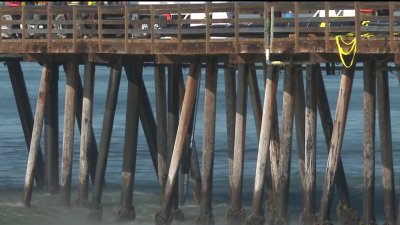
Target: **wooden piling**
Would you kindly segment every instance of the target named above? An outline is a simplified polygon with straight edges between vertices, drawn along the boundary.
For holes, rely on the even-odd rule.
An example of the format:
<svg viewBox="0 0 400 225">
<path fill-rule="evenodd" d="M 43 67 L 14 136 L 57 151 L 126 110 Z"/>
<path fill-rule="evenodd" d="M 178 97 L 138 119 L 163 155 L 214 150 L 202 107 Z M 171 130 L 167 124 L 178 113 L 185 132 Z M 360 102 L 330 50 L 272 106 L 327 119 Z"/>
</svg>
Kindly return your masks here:
<svg viewBox="0 0 400 225">
<path fill-rule="evenodd" d="M 117 216 L 117 221 L 127 221 L 134 220 L 136 216 L 135 209 L 133 205 L 133 195 L 135 172 L 137 147 L 139 118 L 140 84 L 137 78 L 142 76 L 142 70 L 141 59 L 136 59 L 134 63 L 125 64 L 124 66 L 128 80 L 127 108 L 126 113 L 126 121 L 124 147 L 122 173 L 121 208 Z"/>
<path fill-rule="evenodd" d="M 326 172 L 321 199 L 320 210 L 320 220 L 323 222 L 330 222 L 330 212 L 332 200 L 333 192 L 333 187 L 337 168 L 344 136 L 345 127 L 351 92 L 353 79 L 354 75 L 355 65 L 354 65 L 349 68 L 343 68 L 338 98 L 335 118 L 335 122 L 333 127 L 331 140 L 330 143 L 329 154 L 327 163 Z M 352 220 L 352 218 L 341 218 L 344 219 Z"/>
<path fill-rule="evenodd" d="M 245 143 L 246 120 L 247 108 L 247 99 L 248 79 L 247 72 L 248 64 L 239 64 L 238 69 L 238 89 L 236 106 L 235 129 L 234 149 L 233 162 L 233 173 L 231 191 L 231 207 L 226 210 L 225 217 L 229 224 L 240 224 L 244 222 L 246 214 L 245 210 L 242 207 L 242 197 L 243 175 Z"/>
<path fill-rule="evenodd" d="M 94 132 L 92 128 L 91 129 L 91 143 L 89 151 L 89 158 L 88 163 L 89 169 L 89 173 L 93 184 L 95 177 L 97 160 L 98 156 L 98 149 L 96 140 Z M 78 70 L 77 83 L 78 81 L 77 92 L 76 117 L 77 123 L 80 133 L 81 131 L 82 114 L 83 98 L 83 87 L 81 79 Z M 95 73 L 95 66 L 92 70 L 93 73 Z"/>
<path fill-rule="evenodd" d="M 89 161 L 90 149 L 94 149 L 91 144 L 97 144 L 92 142 L 92 127 L 93 107 L 94 85 L 95 80 L 94 73 L 95 68 L 93 63 L 88 62 L 85 64 L 84 81 L 82 112 L 81 132 L 80 145 L 80 171 L 78 189 L 78 204 L 85 205 L 88 203 L 89 187 Z"/>
<path fill-rule="evenodd" d="M 193 122 L 190 122 L 190 125 L 188 129 L 188 132 L 185 143 L 185 149 L 180 169 L 178 181 L 178 200 L 179 200 L 178 204 L 180 205 L 184 205 L 186 201 L 188 193 L 188 187 L 189 175 L 191 166 L 192 148 L 191 134 L 192 132 Z M 193 121 L 192 118 L 191 121 Z"/>
<path fill-rule="evenodd" d="M 377 62 L 376 66 L 377 82 L 377 98 L 378 108 L 379 124 L 381 144 L 382 177 L 383 192 L 384 198 L 384 215 L 385 223 L 391 225 L 396 223 L 395 206 L 395 195 L 394 176 L 393 165 L 392 142 L 391 126 L 390 105 L 389 87 L 388 80 L 388 75 L 386 62 Z"/>
<path fill-rule="evenodd" d="M 264 101 L 262 117 L 261 122 L 259 143 L 257 161 L 255 180 L 255 184 L 253 194 L 252 209 L 252 213 L 248 219 L 246 220 L 246 224 L 251 225 L 260 225 L 265 223 L 265 218 L 262 207 L 263 201 L 265 180 L 266 166 L 268 158 L 270 145 L 270 141 L 272 136 L 274 117 L 276 106 L 276 98 L 277 84 L 279 77 L 277 71 L 277 67 L 272 67 L 271 65 L 270 71 L 267 75 L 265 86 Z M 274 69 L 275 71 L 271 70 Z"/>
<path fill-rule="evenodd" d="M 201 185 L 202 183 L 200 170 L 199 165 L 196 145 L 194 141 L 191 144 L 191 149 L 190 170 L 192 181 L 193 196 L 195 201 L 198 205 L 200 205 L 201 197 Z"/>
<path fill-rule="evenodd" d="M 262 107 L 259 88 L 258 87 L 256 72 L 254 63 L 249 69 L 249 90 L 252 101 L 253 109 L 253 114 L 255 121 L 256 130 L 258 138 L 258 141 L 260 141 L 261 123 L 263 111 L 262 112 Z M 266 191 L 270 194 L 272 194 L 272 189 L 271 166 L 270 155 L 269 153 L 270 149 L 267 147 L 267 155 L 265 165 L 265 174 L 263 175 L 265 183 L 262 187 L 264 190 L 266 186 Z M 246 224 L 257 224 L 264 223 L 265 217 L 256 216 L 256 213 L 253 212 L 246 221 Z M 264 80 L 263 84 L 265 87 L 266 82 L 268 79 L 268 66 L 263 64 L 263 72 Z M 256 205 L 261 204 L 261 203 L 265 197 L 264 193 L 262 193 L 262 197 L 258 196 L 256 197 L 260 202 L 256 203 Z M 261 206 L 260 211 L 261 213 L 262 208 Z M 270 74 L 272 71 L 270 69 Z M 257 208 L 259 206 L 254 206 Z"/>
<path fill-rule="evenodd" d="M 59 128 L 58 91 L 59 69 L 58 65 L 52 64 L 52 76 L 50 79 L 50 83 L 48 98 L 46 106 L 45 119 L 44 124 L 45 122 L 45 175 L 46 173 L 45 180 L 47 190 L 50 194 L 54 194 L 58 192 L 59 184 Z"/>
<path fill-rule="evenodd" d="M 144 82 L 142 77 L 139 77 L 140 87 L 139 117 L 141 122 L 142 126 L 149 149 L 149 151 L 155 172 L 158 177 L 157 153 L 157 128 L 156 123 L 151 106 L 150 102 Z"/>
<path fill-rule="evenodd" d="M 235 121 L 236 99 L 236 77 L 235 79 L 236 73 L 235 68 L 231 65 L 226 63 L 224 67 L 225 94 L 226 115 L 227 133 L 227 143 L 229 171 L 229 187 L 233 187 L 232 177 L 233 179 L 233 161 L 234 149 L 235 127 Z M 230 188 L 230 194 L 232 194 L 232 190 Z"/>
<path fill-rule="evenodd" d="M 212 210 L 212 189 L 214 161 L 215 130 L 216 114 L 216 100 L 217 80 L 218 74 L 217 61 L 214 59 L 209 59 L 206 66 L 205 90 L 204 107 L 203 146 L 202 171 L 202 179 L 200 207 L 200 215 L 196 220 L 196 224 L 201 225 L 214 225 L 214 218 Z"/>
<path fill-rule="evenodd" d="M 277 105 L 275 108 L 272 119 L 272 128 L 269 147 L 269 156 L 267 156 L 267 161 L 270 157 L 271 181 L 272 189 L 270 194 L 266 202 L 267 209 L 266 212 L 268 220 L 267 223 L 270 224 L 274 224 L 276 219 L 278 215 L 277 209 L 276 192 L 277 194 L 276 188 L 277 188 L 276 184 L 277 180 L 276 181 L 274 175 L 278 173 L 280 146 L 279 127 L 278 112 Z M 279 70 L 275 70 L 279 73 Z M 265 177 L 268 179 L 268 176 Z M 275 101 L 276 103 L 276 98 Z"/>
<path fill-rule="evenodd" d="M 330 147 L 330 143 L 333 130 L 333 122 L 330 108 L 325 87 L 323 79 L 319 65 L 316 65 L 316 70 L 317 76 L 316 74 L 317 84 L 317 101 L 320 118 L 323 129 L 324 134 L 328 152 L 329 154 Z M 341 157 L 339 156 L 336 174 L 337 174 L 335 182 L 337 188 L 340 201 L 340 204 L 351 210 L 351 205 L 347 183 L 345 173 L 342 162 Z"/>
<path fill-rule="evenodd" d="M 278 112 L 278 108 L 276 104 L 276 96 L 274 100 L 275 104 L 275 108 L 272 115 L 272 129 L 270 133 L 269 149 L 267 148 L 269 152 L 267 156 L 267 162 L 270 161 L 269 165 L 267 165 L 266 180 L 270 179 L 271 189 L 266 202 L 267 209 L 266 212 L 268 220 L 268 224 L 274 224 L 277 217 L 277 205 L 275 195 L 276 197 L 276 182 L 275 178 L 277 178 L 279 161 L 280 147 L 279 127 Z M 271 76 L 276 77 L 276 82 L 275 86 L 278 86 L 279 76 L 281 69 L 280 67 L 269 65 L 268 67 L 264 67 L 264 73 L 267 69 L 267 76 Z M 277 94 L 275 90 L 275 95 Z M 270 166 L 270 168 L 267 167 Z M 267 170 L 270 169 L 270 171 Z"/>
<path fill-rule="evenodd" d="M 89 158 L 88 163 L 89 161 L 88 167 L 89 165 L 89 174 L 93 184 L 95 177 L 97 160 L 98 156 L 98 149 L 96 140 L 94 132 L 92 128 L 91 129 L 91 142 L 89 152 Z M 81 130 L 82 113 L 83 99 L 83 91 L 81 79 L 79 75 L 77 77 L 78 81 L 77 92 L 77 97 L 76 114 L 77 124 L 80 132 Z M 92 71 L 95 72 L 95 68 L 93 68 Z"/>
<path fill-rule="evenodd" d="M 283 87 L 284 88 L 282 106 L 282 116 L 281 120 L 282 122 L 280 136 L 280 149 L 278 170 L 278 174 L 279 174 L 276 178 L 276 182 L 275 184 L 277 188 L 275 189 L 276 193 L 277 215 L 276 224 L 289 224 L 288 204 L 289 190 L 290 176 L 291 154 L 292 135 L 294 115 L 294 104 L 295 98 L 294 94 L 295 88 L 295 80 L 294 76 L 295 74 L 296 66 L 290 65 L 285 68 L 284 82 Z"/>
<path fill-rule="evenodd" d="M 180 177 L 178 179 L 178 205 L 184 205 L 187 197 L 188 187 L 189 174 L 191 166 L 192 138 L 194 126 L 197 104 L 197 99 L 196 97 L 193 111 L 191 117 L 186 137 L 184 154 L 182 160 L 179 173 Z M 176 70 L 178 86 L 179 104 L 180 110 L 182 107 L 184 93 L 184 85 L 182 89 L 181 83 L 181 79 L 183 81 L 182 65 L 178 63 Z"/>
<path fill-rule="evenodd" d="M 255 66 L 256 65 L 252 64 L 249 69 L 249 90 L 252 102 L 253 110 L 253 114 L 255 121 L 255 125 L 258 139 L 258 143 L 260 141 L 261 123 L 263 111 L 262 112 L 262 107 L 258 85 L 256 73 Z M 272 194 L 272 188 L 271 167 L 270 155 L 269 153 L 270 149 L 268 147 L 266 155 L 267 154 L 265 165 L 265 172 L 263 176 L 263 180 L 265 181 L 265 185 L 262 185 L 262 193 L 266 186 L 266 191 Z M 266 217 L 262 216 L 256 216 L 256 213 L 253 212 L 246 221 L 246 224 L 257 224 L 264 223 Z M 265 83 L 268 78 L 268 66 L 264 65 L 263 67 L 264 85 L 265 87 Z M 261 203 L 265 197 L 263 192 L 261 197 L 256 197 L 259 202 L 255 204 L 260 206 L 260 213 L 262 210 Z M 254 206 L 257 208 L 259 206 Z M 272 72 L 272 70 L 269 71 Z"/>
<path fill-rule="evenodd" d="M 118 58 L 116 61 L 110 62 L 110 75 L 104 114 L 99 153 L 97 161 L 95 180 L 94 185 L 91 211 L 88 218 L 95 220 L 100 220 L 102 215 L 102 208 L 101 201 L 105 174 L 106 170 L 107 160 L 108 155 L 113 124 L 118 95 L 120 81 L 121 75 L 121 58 Z"/>
<path fill-rule="evenodd" d="M 301 65 L 297 67 L 294 74 L 295 78 L 295 109 L 294 113 L 295 117 L 296 137 L 298 153 L 299 169 L 300 179 L 302 186 L 303 194 L 305 189 L 305 113 L 306 109 L 305 104 L 305 99 L 303 75 L 302 67 Z"/>
<path fill-rule="evenodd" d="M 185 149 L 190 151 L 190 159 L 184 158 L 184 160 L 189 160 L 190 171 L 191 175 L 193 194 L 194 199 L 197 204 L 200 205 L 201 193 L 201 175 L 199 166 L 197 150 L 196 145 L 194 138 L 194 127 L 195 123 L 196 107 L 198 99 L 198 95 L 195 100 L 194 107 L 192 113 L 188 130 L 186 137 L 185 145 Z M 179 87 L 179 96 L 180 108 L 182 108 L 185 91 L 185 86 L 182 72 L 178 73 Z M 180 199 L 180 203 L 184 202 L 184 199 Z M 187 156 L 186 151 L 184 156 L 188 157 Z M 188 182 L 184 180 L 183 182 Z"/>
<path fill-rule="evenodd" d="M 76 98 L 77 80 L 77 75 L 78 65 L 76 59 L 73 59 L 67 66 L 67 77 L 65 95 L 65 102 L 64 123 L 63 136 L 62 159 L 62 164 L 60 186 L 60 190 L 61 204 L 66 207 L 70 206 L 71 190 L 72 167 L 73 153 L 74 134 L 75 116 Z"/>
<path fill-rule="evenodd" d="M 374 201 L 375 189 L 375 127 L 376 105 L 375 101 L 376 91 L 376 86 L 375 65 L 372 60 L 364 62 L 364 131 L 364 149 L 363 153 L 364 159 L 364 167 L 363 198 L 363 220 L 364 224 L 370 225 L 375 224 L 375 210 L 374 206 L 375 200 Z"/>
<path fill-rule="evenodd" d="M 176 135 L 176 132 L 178 128 L 179 116 L 179 96 L 178 75 L 176 71 L 177 69 L 177 65 L 170 65 L 168 68 L 168 96 L 167 115 L 167 119 L 168 125 L 167 132 L 168 164 L 170 164 L 173 149 Z"/>
<path fill-rule="evenodd" d="M 155 68 L 155 84 L 156 106 L 157 130 L 157 135 L 158 167 L 158 178 L 160 189 L 161 197 L 164 192 L 166 179 L 167 179 L 168 170 L 167 145 L 167 121 L 166 117 L 167 113 L 166 104 L 166 97 L 165 74 L 165 65 L 155 65 L 154 70 Z"/>
<path fill-rule="evenodd" d="M 180 66 L 177 64 L 171 64 L 168 68 L 168 103 L 167 107 L 168 111 L 167 116 L 167 120 L 168 124 L 167 129 L 167 154 L 168 158 L 167 162 L 169 167 L 173 152 L 175 140 L 177 133 L 178 126 L 179 120 L 179 83 L 178 78 Z M 183 212 L 179 209 L 178 204 L 179 200 L 178 189 L 178 184 L 179 176 L 175 181 L 173 193 L 172 198 L 172 208 L 171 215 L 173 220 L 181 221 L 185 219 L 184 218 Z"/>
<path fill-rule="evenodd" d="M 395 66 L 396 69 L 395 69 L 399 83 L 400 83 L 400 64 L 396 63 Z M 396 225 L 400 225 L 400 203 L 398 203 L 397 214 L 397 218 Z"/>
<path fill-rule="evenodd" d="M 262 107 L 259 88 L 258 84 L 256 71 L 255 66 L 254 64 L 250 64 L 248 69 L 249 83 L 248 81 L 249 87 L 249 91 L 251 99 L 253 111 L 253 115 L 255 122 L 256 133 L 257 135 L 258 140 L 259 140 L 261 129 L 262 111 Z"/>
<path fill-rule="evenodd" d="M 258 141 L 260 141 L 260 135 L 262 115 L 263 114 L 262 107 L 258 85 L 256 75 L 256 69 L 252 67 L 249 79 L 249 86 L 250 94 L 253 104 L 253 113 L 255 120 L 256 129 L 258 137 Z M 271 163 L 269 151 L 270 151 L 269 146 L 268 146 L 266 154 L 265 168 L 265 172 L 262 176 L 264 177 L 265 185 L 261 186 L 263 190 L 265 186 L 267 191 L 272 197 L 272 188 L 271 167 Z M 265 218 L 263 217 L 256 216 L 256 213 L 253 212 L 247 220 L 245 224 L 257 224 L 265 222 Z M 272 73 L 272 66 L 263 65 L 264 87 L 268 78 L 268 74 Z M 263 192 L 262 197 L 258 196 L 256 201 L 261 201 L 256 203 L 254 207 L 257 208 L 259 207 L 257 205 L 261 206 L 261 203 L 265 197 Z M 269 145 L 274 145 L 271 141 Z M 261 208 L 258 210 L 262 210 L 262 206 Z"/>
<path fill-rule="evenodd" d="M 270 153 L 267 153 L 266 163 L 265 180 L 265 184 L 266 192 L 270 195 L 272 195 L 272 183 L 271 170 L 271 166 Z M 265 61 L 262 66 L 263 70 L 263 84 L 265 89 L 266 80 L 267 81 L 268 79 L 268 74 L 273 72 L 272 67 L 271 65 L 267 65 Z M 270 148 L 267 150 L 270 151 L 272 145 L 273 146 L 274 146 L 274 142 L 273 141 L 271 142 L 270 140 Z M 275 111 L 277 107 L 275 105 Z M 279 129 L 278 131 L 278 137 L 279 135 Z M 261 115 L 262 117 L 262 113 L 261 111 Z M 261 126 L 260 129 L 261 131 Z"/>
<path fill-rule="evenodd" d="M 173 153 L 169 170 L 165 189 L 160 211 L 156 213 L 155 217 L 155 221 L 156 225 L 169 224 L 171 221 L 170 213 L 172 204 L 172 199 L 171 199 L 180 163 L 181 158 L 183 153 L 185 138 L 189 124 L 191 114 L 193 109 L 194 101 L 197 93 L 198 81 L 198 77 L 201 70 L 201 64 L 199 62 L 191 64 L 186 89 L 184 100 L 178 127 L 177 134 L 175 141 Z"/>
<path fill-rule="evenodd" d="M 38 96 L 36 107 L 35 115 L 32 132 L 32 136 L 31 140 L 26 172 L 24 188 L 23 195 L 23 204 L 26 206 L 30 206 L 32 193 L 33 180 L 34 172 L 34 168 L 36 167 L 39 151 L 39 145 L 41 132 L 43 124 L 45 104 L 46 104 L 46 100 L 49 89 L 51 69 L 51 63 L 45 63 L 43 67 Z"/>
<path fill-rule="evenodd" d="M 79 131 L 81 134 L 82 121 L 82 117 L 83 95 L 83 87 L 80 75 L 78 69 L 77 74 L 77 81 L 76 100 L 75 115 Z M 93 129 L 91 129 L 91 147 L 89 151 L 89 160 L 88 158 L 89 173 L 93 183 L 94 183 L 98 153 L 97 143 L 96 140 Z M 66 66 L 64 63 L 64 71 L 67 71 Z M 95 68 L 92 68 L 93 72 L 95 72 Z"/>
<path fill-rule="evenodd" d="M 317 108 L 317 91 L 316 84 L 317 86 L 316 71 L 316 65 L 307 65 L 306 84 L 306 90 L 305 133 L 305 138 L 304 142 L 305 146 L 304 171 L 304 199 L 303 203 L 304 205 L 304 209 L 302 214 L 300 218 L 300 224 L 306 225 L 315 223 L 316 203 L 315 205 L 316 197 L 316 152 Z"/>
<path fill-rule="evenodd" d="M 20 62 L 16 60 L 7 60 L 6 65 L 8 69 L 10 79 L 18 111 L 22 127 L 24 134 L 26 145 L 29 153 L 31 140 L 34 121 L 31 107 L 29 97 L 26 86 L 23 74 L 21 67 Z M 37 164 L 34 169 L 34 175 L 37 187 L 43 187 L 44 183 L 44 162 L 42 153 L 39 145 L 38 144 Z"/>
</svg>

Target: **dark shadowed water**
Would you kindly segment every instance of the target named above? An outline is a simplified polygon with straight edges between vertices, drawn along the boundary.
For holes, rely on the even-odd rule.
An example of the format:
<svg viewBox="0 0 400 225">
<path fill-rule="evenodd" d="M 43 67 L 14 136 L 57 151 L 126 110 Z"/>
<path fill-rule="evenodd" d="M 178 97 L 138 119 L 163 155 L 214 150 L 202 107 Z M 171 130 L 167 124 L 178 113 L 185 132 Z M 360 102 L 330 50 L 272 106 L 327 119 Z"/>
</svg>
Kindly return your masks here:
<svg viewBox="0 0 400 225">
<path fill-rule="evenodd" d="M 20 202 L 28 154 L 6 66 L 0 65 L 0 152 L 0 224 L 19 225 L 55 225 L 84 224 L 89 209 L 76 207 L 66 208 L 60 207 L 59 195 L 51 195 L 34 188 L 31 208 L 24 208 Z M 342 158 L 354 208 L 362 215 L 363 135 L 363 74 L 359 71 L 355 75 L 342 152 Z M 102 202 L 104 206 L 102 224 L 115 224 L 116 214 L 120 208 L 120 190 L 125 120 L 127 85 L 126 77 L 123 71 L 113 129 L 106 172 L 107 185 L 104 192 Z M 225 224 L 223 214 L 229 203 L 226 119 L 223 70 L 220 68 L 218 80 L 217 113 L 213 198 L 213 207 L 216 224 Z M 135 179 L 134 201 L 137 217 L 131 224 L 154 224 L 152 215 L 160 209 L 158 184 L 142 129 L 140 127 L 139 134 L 137 163 Z M 243 201 L 244 207 L 250 212 L 258 144 L 251 105 L 250 97 L 248 103 Z M 395 74 L 389 72 L 393 150 L 395 173 L 396 193 L 398 193 L 399 175 L 400 95 L 399 83 Z M 99 65 L 96 69 L 93 126 L 97 142 L 99 144 L 106 95 L 108 86 L 109 68 Z M 296 136 L 293 132 L 293 143 L 292 172 L 290 185 L 289 208 L 293 224 L 297 223 L 299 214 L 302 210 L 302 198 L 299 180 Z M 35 109 L 41 71 L 39 64 L 26 62 L 22 64 L 33 112 Z M 318 117 L 317 151 L 317 192 L 320 197 L 327 158 L 327 150 L 319 118 Z M 383 214 L 383 203 L 380 153 L 379 130 L 376 131 L 376 214 L 378 221 L 382 222 Z M 200 93 L 195 129 L 195 138 L 201 164 L 204 92 L 204 69 L 202 70 Z M 327 76 L 323 75 L 332 113 L 334 117 L 340 76 Z M 73 189 L 72 200 L 76 200 L 76 192 L 79 168 L 79 131 L 76 124 L 75 129 L 73 172 Z M 64 106 L 65 72 L 60 68 L 59 90 L 60 152 L 61 157 Z M 195 219 L 199 214 L 199 207 L 194 203 L 193 196 L 189 194 L 186 202 L 181 208 L 186 216 L 186 224 L 193 224 Z M 143 76 L 152 106 L 155 111 L 155 97 L 153 67 L 145 67 Z M 281 109 L 283 76 L 280 76 L 278 98 L 279 116 Z M 261 94 L 263 99 L 264 88 L 261 70 L 257 72 Z M 335 193 L 335 206 L 338 199 Z M 334 210 L 331 217 L 336 218 Z M 185 67 L 184 75 L 189 71 Z M 83 74 L 83 66 L 80 73 Z"/>
</svg>

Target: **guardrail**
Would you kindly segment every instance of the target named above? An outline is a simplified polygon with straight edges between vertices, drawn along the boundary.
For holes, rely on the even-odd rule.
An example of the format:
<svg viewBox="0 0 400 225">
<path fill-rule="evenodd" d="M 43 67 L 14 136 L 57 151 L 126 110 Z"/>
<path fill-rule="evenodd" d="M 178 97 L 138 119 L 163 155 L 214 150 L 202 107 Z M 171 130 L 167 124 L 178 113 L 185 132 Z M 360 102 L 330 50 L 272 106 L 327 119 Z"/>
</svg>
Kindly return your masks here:
<svg viewBox="0 0 400 225">
<path fill-rule="evenodd" d="M 203 42 L 207 53 L 218 47 L 209 42 L 229 41 L 233 52 L 239 53 L 245 51 L 240 47 L 241 43 L 251 40 L 263 45 L 261 49 L 253 52 L 263 52 L 265 47 L 269 47 L 274 54 L 274 44 L 284 39 L 292 42 L 291 47 L 294 52 L 302 52 L 302 45 L 307 42 L 313 41 L 327 52 L 332 50 L 329 43 L 334 36 L 352 33 L 357 40 L 376 38 L 385 38 L 390 41 L 390 49 L 394 51 L 397 47 L 394 42 L 400 29 L 400 2 L 305 2 L 250 2 L 198 4 L 154 5 L 91 6 L 44 6 L 0 7 L 0 42 L 22 42 L 22 51 L 29 50 L 26 46 L 32 43 L 47 43 L 47 51 L 58 47 L 58 43 L 72 43 L 72 50 L 80 51 L 78 44 L 84 40 L 97 43 L 98 47 L 88 47 L 87 51 L 103 52 L 105 47 L 113 43 L 121 47 L 116 47 L 118 52 L 125 52 L 130 49 L 129 45 L 138 40 L 151 45 L 148 50 L 156 54 L 157 43 L 164 41 L 177 42 L 177 47 L 181 53 L 186 48 L 179 43 L 186 41 L 193 42 Z M 353 16 L 340 15 L 331 16 L 344 10 L 355 11 Z M 380 9 L 388 14 L 365 13 L 363 9 L 373 9 L 374 13 Z M 362 26 L 363 21 L 368 21 L 368 26 Z M 288 12 L 292 12 L 291 17 L 286 16 Z M 368 33 L 375 36 L 364 35 Z"/>
</svg>

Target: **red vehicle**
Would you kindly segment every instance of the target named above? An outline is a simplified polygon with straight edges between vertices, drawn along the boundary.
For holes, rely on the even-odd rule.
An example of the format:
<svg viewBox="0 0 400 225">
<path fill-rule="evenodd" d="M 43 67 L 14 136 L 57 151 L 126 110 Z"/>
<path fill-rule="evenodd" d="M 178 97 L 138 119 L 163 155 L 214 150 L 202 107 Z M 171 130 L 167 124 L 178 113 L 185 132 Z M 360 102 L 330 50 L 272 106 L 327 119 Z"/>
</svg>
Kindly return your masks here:
<svg viewBox="0 0 400 225">
<path fill-rule="evenodd" d="M 18 24 L 13 24 L 11 27 L 11 28 L 7 26 L 2 26 L 2 30 L 7 30 L 4 32 L 2 32 L 2 37 L 7 38 L 11 38 L 11 37 L 15 38 L 19 38 L 21 36 L 18 33 L 10 31 L 10 29 L 20 29 L 22 25 Z M 9 7 L 21 7 L 22 5 L 22 1 L 6 1 L 5 5 Z M 3 15 L 3 20 L 20 20 L 20 15 Z"/>
<path fill-rule="evenodd" d="M 6 6 L 13 7 L 17 7 L 22 6 L 22 2 L 20 1 L 6 1 Z"/>
</svg>

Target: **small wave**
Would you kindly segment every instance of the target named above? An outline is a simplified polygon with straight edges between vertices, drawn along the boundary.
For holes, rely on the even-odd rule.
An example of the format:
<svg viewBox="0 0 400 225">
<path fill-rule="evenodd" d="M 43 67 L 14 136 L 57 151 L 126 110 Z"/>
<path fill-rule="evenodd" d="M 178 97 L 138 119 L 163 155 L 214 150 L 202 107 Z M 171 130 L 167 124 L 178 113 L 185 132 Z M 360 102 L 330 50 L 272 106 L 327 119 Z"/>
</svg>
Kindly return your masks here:
<svg viewBox="0 0 400 225">
<path fill-rule="evenodd" d="M 7 207 L 25 207 L 23 206 L 25 205 L 20 202 L 0 202 L 0 207 L 4 206 Z"/>
</svg>

